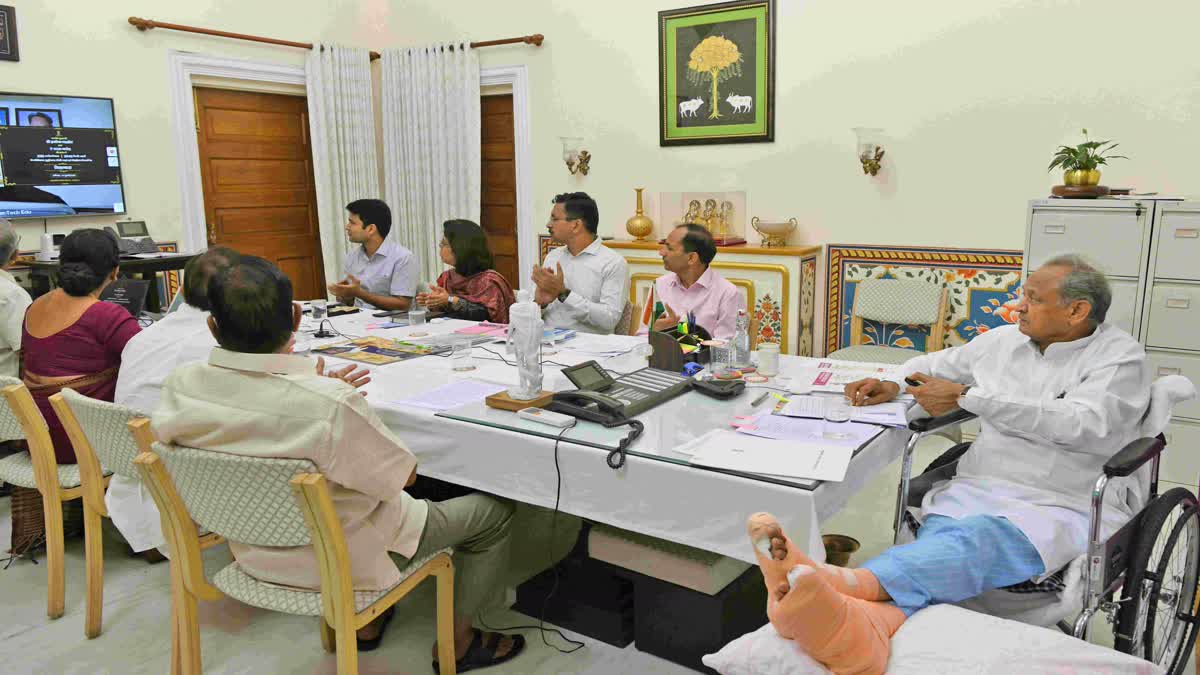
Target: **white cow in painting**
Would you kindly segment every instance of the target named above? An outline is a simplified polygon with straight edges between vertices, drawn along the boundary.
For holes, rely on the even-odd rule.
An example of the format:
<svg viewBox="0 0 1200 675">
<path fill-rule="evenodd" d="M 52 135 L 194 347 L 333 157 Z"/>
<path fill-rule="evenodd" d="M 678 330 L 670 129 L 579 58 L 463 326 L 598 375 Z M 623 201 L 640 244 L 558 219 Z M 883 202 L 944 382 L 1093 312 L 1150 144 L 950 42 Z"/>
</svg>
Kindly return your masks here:
<svg viewBox="0 0 1200 675">
<path fill-rule="evenodd" d="M 726 100 L 733 108 L 733 112 L 749 112 L 752 106 L 753 100 L 751 96 L 740 96 L 731 94 Z"/>
<path fill-rule="evenodd" d="M 703 103 L 703 99 L 698 97 L 684 101 L 679 104 L 679 114 L 681 118 L 686 117 L 695 117 L 698 109 Z"/>
</svg>

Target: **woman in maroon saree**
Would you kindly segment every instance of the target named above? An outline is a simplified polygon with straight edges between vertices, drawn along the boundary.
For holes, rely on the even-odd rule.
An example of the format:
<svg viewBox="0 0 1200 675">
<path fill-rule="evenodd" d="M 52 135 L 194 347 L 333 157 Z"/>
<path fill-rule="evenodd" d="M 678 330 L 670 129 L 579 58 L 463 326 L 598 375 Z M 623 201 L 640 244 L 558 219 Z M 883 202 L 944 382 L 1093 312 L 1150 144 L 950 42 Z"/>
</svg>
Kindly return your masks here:
<svg viewBox="0 0 1200 675">
<path fill-rule="evenodd" d="M 122 352 L 127 341 L 141 330 L 138 322 L 125 308 L 112 303 L 99 301 L 100 292 L 116 277 L 119 258 L 117 243 L 109 233 L 94 228 L 74 231 L 64 240 L 60 255 L 59 288 L 36 299 L 27 310 L 22 332 L 22 361 L 21 376 L 46 420 L 59 464 L 77 464 L 73 448 L 48 399 L 64 387 L 93 398 L 112 402 Z"/>
<path fill-rule="evenodd" d="M 508 324 L 509 307 L 516 301 L 513 292 L 507 280 L 493 269 L 493 260 L 485 234 L 480 226 L 468 220 L 448 220 L 443 225 L 444 235 L 439 248 L 441 260 L 455 269 L 444 271 L 428 291 L 417 295 L 417 302 L 431 309 L 438 309 L 453 318 Z"/>
</svg>

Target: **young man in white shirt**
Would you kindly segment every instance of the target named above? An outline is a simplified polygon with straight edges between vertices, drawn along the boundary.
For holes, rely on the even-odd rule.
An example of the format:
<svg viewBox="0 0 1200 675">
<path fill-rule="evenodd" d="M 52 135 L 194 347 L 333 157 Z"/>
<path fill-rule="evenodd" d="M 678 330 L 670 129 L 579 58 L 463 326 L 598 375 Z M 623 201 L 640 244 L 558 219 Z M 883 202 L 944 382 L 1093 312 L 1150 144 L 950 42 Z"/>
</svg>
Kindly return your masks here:
<svg viewBox="0 0 1200 675">
<path fill-rule="evenodd" d="M 348 239 L 355 245 L 346 255 L 344 265 L 347 276 L 340 281 L 329 285 L 328 290 L 343 304 L 387 310 L 407 310 L 416 292 L 418 269 L 418 262 L 410 250 L 387 238 L 391 228 L 391 211 L 383 201 L 376 199 L 359 199 L 346 206 L 349 215 L 345 228 Z"/>
<path fill-rule="evenodd" d="M 14 277 L 7 270 L 15 261 L 18 254 L 20 238 L 10 221 L 0 218 L 0 375 L 11 377 L 19 377 L 19 367 L 22 331 L 25 312 L 31 302 L 30 294 L 17 283 Z"/>
<path fill-rule="evenodd" d="M 619 321 L 628 298 L 628 266 L 624 258 L 603 245 L 598 237 L 598 208 L 596 202 L 584 192 L 558 194 L 555 198 L 547 227 L 554 242 L 562 245 L 547 253 L 543 267 L 534 266 L 531 280 L 536 284 L 535 301 L 543 307 L 543 317 L 547 328 L 568 328 L 590 333 L 611 334 Z"/>
<path fill-rule="evenodd" d="M 290 353 L 301 314 L 292 300 L 292 284 L 278 268 L 263 259 L 245 255 L 230 269 L 215 276 L 209 285 L 210 327 L 220 346 L 213 349 L 207 362 L 184 365 L 169 376 L 152 423 L 159 440 L 210 451 L 257 457 L 307 459 L 327 478 L 344 529 L 355 589 L 384 590 L 399 582 L 399 570 L 389 552 L 412 560 L 446 547 L 455 548 L 455 646 L 460 671 L 506 662 L 523 650 L 524 638 L 474 631 L 471 620 L 491 594 L 500 587 L 507 567 L 512 504 L 481 493 L 439 502 L 416 500 L 404 491 L 416 477 L 417 460 L 401 440 L 386 427 L 353 385 L 314 373 L 312 359 Z M 230 541 L 230 549 L 245 572 L 265 582 L 310 589 L 319 588 L 320 576 L 313 547 L 265 547 Z M 374 649 L 392 612 L 359 631 L 359 650 Z"/>
<path fill-rule="evenodd" d="M 749 525 L 771 596 L 768 613 L 781 633 L 793 636 L 811 656 L 836 672 L 853 668 L 874 672 L 886 665 L 890 636 L 908 616 L 927 605 L 970 599 L 988 590 L 1041 579 L 1083 554 L 1087 547 L 1092 487 L 1108 459 L 1140 435 L 1140 422 L 1148 406 L 1152 376 L 1141 345 L 1121 329 L 1104 323 L 1112 294 L 1104 275 L 1077 256 L 1067 255 L 1051 259 L 1025 280 L 1017 325 L 994 328 L 964 345 L 908 360 L 889 380 L 865 379 L 846 385 L 846 395 L 859 406 L 889 401 L 899 394 L 906 376 L 919 383 L 905 388 L 928 414 L 939 416 L 961 408 L 978 415 L 982 430 L 968 452 L 959 459 L 955 477 L 932 488 L 922 500 L 923 521 L 915 542 L 891 548 L 856 570 L 816 567 L 784 536 L 772 516 L 756 513 Z M 1132 517 L 1136 504 L 1145 500 L 1134 478 L 1110 481 L 1103 510 L 1102 537 L 1114 532 Z M 804 633 L 801 624 L 837 613 L 846 618 L 834 629 Z"/>
</svg>

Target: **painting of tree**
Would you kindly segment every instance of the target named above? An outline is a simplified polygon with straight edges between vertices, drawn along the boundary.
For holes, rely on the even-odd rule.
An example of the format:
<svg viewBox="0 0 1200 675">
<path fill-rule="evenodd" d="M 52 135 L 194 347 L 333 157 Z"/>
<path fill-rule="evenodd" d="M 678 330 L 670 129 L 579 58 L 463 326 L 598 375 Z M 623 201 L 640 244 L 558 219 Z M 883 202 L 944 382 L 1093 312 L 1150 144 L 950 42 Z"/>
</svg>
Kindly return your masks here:
<svg viewBox="0 0 1200 675">
<path fill-rule="evenodd" d="M 687 77 L 690 83 L 697 85 L 709 79 L 711 85 L 710 120 L 720 118 L 718 87 L 720 83 L 741 75 L 741 63 L 743 58 L 736 44 L 723 36 L 709 36 L 700 42 L 691 52 L 689 56 Z"/>
</svg>

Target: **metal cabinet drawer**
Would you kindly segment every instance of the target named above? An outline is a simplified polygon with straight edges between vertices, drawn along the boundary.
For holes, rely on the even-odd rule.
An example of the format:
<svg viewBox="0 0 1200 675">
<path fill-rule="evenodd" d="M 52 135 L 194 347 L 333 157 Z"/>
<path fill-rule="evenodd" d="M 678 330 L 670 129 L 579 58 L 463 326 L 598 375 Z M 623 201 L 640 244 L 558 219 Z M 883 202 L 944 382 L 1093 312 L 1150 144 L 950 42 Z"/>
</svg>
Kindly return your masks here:
<svg viewBox="0 0 1200 675">
<path fill-rule="evenodd" d="M 1134 329 L 1137 312 L 1137 295 L 1138 285 L 1135 280 L 1108 279 L 1112 292 L 1112 300 L 1106 316 L 1106 322 L 1120 328 L 1136 338 L 1137 334 Z"/>
<path fill-rule="evenodd" d="M 1034 270 L 1054 255 L 1065 253 L 1081 254 L 1096 264 L 1108 275 L 1138 277 L 1141 254 L 1141 229 L 1143 222 L 1137 211 L 1132 209 L 1035 209 L 1031 219 L 1028 248 L 1028 270 Z"/>
<path fill-rule="evenodd" d="M 1147 357 L 1152 369 L 1152 373 L 1155 378 L 1172 375 L 1181 375 L 1191 380 L 1194 386 L 1200 387 L 1200 354 L 1196 355 L 1181 354 L 1148 350 Z M 1200 420 L 1200 399 L 1195 399 L 1191 401 L 1178 404 L 1174 407 L 1173 413 L 1174 417 L 1180 417 Z"/>
<path fill-rule="evenodd" d="M 1175 211 L 1165 210 L 1157 228 L 1157 252 L 1154 273 L 1155 278 L 1172 279 L 1200 280 L 1200 211 Z"/>
<path fill-rule="evenodd" d="M 1146 336 L 1146 346 L 1151 347 L 1158 347 L 1193 350 L 1200 350 L 1200 300 L 1200 285 L 1177 284 L 1156 282 L 1153 286 L 1149 303 L 1149 315 Z"/>
<path fill-rule="evenodd" d="M 1159 473 L 1160 480 L 1184 485 L 1195 493 L 1200 475 L 1200 454 L 1195 451 L 1200 441 L 1200 425 L 1193 423 L 1172 421 L 1163 435 L 1167 438 L 1167 447 L 1161 458 Z M 1163 492 L 1171 486 L 1162 486 L 1159 492 Z"/>
</svg>

